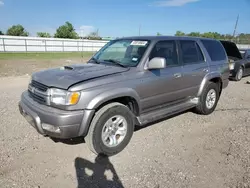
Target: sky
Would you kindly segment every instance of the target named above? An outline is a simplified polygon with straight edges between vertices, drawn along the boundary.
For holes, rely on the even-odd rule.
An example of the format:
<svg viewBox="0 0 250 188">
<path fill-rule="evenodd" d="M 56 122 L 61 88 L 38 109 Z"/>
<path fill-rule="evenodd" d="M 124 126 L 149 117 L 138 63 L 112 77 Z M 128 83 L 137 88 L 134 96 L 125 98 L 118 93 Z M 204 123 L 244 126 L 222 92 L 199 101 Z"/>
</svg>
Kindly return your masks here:
<svg viewBox="0 0 250 188">
<path fill-rule="evenodd" d="M 217 32 L 225 34 L 232 34 L 233 32 L 237 16 L 239 13 L 239 20 L 237 29 L 237 33 L 250 33 L 250 0 L 159 0 L 102 0 L 75 0 L 71 1 L 67 0 L 0 0 L 0 30 L 5 32 L 11 26 L 17 24 L 22 24 L 31 35 L 35 36 L 37 32 L 47 32 L 54 34 L 57 28 L 62 25 L 67 21 L 71 22 L 76 30 L 81 35 L 86 35 L 92 31 L 98 30 L 100 36 L 105 37 L 117 37 L 128 36 L 143 35 L 154 35 L 158 32 L 164 35 L 174 35 L 177 30 L 187 33 L 192 31 L 197 32 Z"/>
</svg>

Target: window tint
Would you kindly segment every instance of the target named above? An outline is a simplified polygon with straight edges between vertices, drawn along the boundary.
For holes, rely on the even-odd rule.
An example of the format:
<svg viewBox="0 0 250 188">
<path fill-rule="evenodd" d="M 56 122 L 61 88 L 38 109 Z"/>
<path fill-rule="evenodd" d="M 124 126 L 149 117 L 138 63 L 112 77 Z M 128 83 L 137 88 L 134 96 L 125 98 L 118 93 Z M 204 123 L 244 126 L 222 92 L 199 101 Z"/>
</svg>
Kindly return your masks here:
<svg viewBox="0 0 250 188">
<path fill-rule="evenodd" d="M 247 56 L 250 56 L 250 50 L 247 50 Z"/>
<path fill-rule="evenodd" d="M 175 41 L 169 40 L 165 41 L 161 41 L 157 42 L 153 49 L 152 49 L 151 53 L 149 57 L 150 60 L 155 57 L 161 57 L 166 59 L 166 62 L 167 66 L 176 65 L 178 65 L 178 60 L 177 56 L 176 45 Z"/>
<path fill-rule="evenodd" d="M 204 57 L 199 46 L 198 45 L 195 41 L 188 41 L 182 40 L 184 41 L 180 41 L 180 46 L 182 54 L 182 60 L 184 64 L 189 64 L 196 63 L 204 61 Z"/>
<path fill-rule="evenodd" d="M 222 45 L 219 41 L 211 40 L 201 40 L 201 41 L 205 47 L 212 61 L 217 61 L 224 60 L 226 59 L 226 55 L 224 49 Z"/>
</svg>

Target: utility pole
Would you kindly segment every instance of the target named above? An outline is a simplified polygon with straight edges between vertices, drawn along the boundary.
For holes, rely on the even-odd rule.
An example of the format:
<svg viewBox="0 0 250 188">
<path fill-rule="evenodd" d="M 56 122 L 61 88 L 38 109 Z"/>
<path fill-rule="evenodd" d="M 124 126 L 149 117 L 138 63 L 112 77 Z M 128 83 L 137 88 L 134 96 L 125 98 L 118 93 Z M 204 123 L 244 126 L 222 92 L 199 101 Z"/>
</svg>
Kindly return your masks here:
<svg viewBox="0 0 250 188">
<path fill-rule="evenodd" d="M 233 34 L 233 37 L 235 37 L 236 33 L 236 31 L 238 23 L 239 18 L 239 14 L 238 14 L 235 26 Z"/>
<path fill-rule="evenodd" d="M 99 35 L 99 29 L 97 29 L 96 34 L 98 37 Z"/>
</svg>

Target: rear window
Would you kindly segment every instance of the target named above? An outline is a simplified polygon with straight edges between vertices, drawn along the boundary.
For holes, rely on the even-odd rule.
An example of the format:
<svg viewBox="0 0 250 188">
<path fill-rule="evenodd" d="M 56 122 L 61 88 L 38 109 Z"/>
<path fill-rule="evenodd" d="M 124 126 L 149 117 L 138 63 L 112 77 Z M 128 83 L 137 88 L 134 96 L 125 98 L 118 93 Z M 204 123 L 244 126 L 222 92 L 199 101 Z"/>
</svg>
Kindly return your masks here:
<svg viewBox="0 0 250 188">
<path fill-rule="evenodd" d="M 222 45 L 219 41 L 213 40 L 201 40 L 201 41 L 206 49 L 212 61 L 218 61 L 225 60 L 226 58 L 226 54 Z"/>
</svg>

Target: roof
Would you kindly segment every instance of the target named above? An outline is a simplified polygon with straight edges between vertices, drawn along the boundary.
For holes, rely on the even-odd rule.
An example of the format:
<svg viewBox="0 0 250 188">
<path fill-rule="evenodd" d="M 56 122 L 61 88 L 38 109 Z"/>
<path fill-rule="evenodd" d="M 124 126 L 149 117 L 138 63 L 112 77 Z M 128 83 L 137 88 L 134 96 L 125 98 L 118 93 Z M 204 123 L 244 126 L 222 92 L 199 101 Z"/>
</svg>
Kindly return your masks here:
<svg viewBox="0 0 250 188">
<path fill-rule="evenodd" d="M 122 37 L 118 38 L 118 40 L 121 39 L 129 39 L 144 40 L 158 40 L 173 39 L 197 39 L 210 40 L 214 40 L 216 39 L 208 38 L 201 37 L 185 36 L 132 36 L 128 37 Z"/>
</svg>

